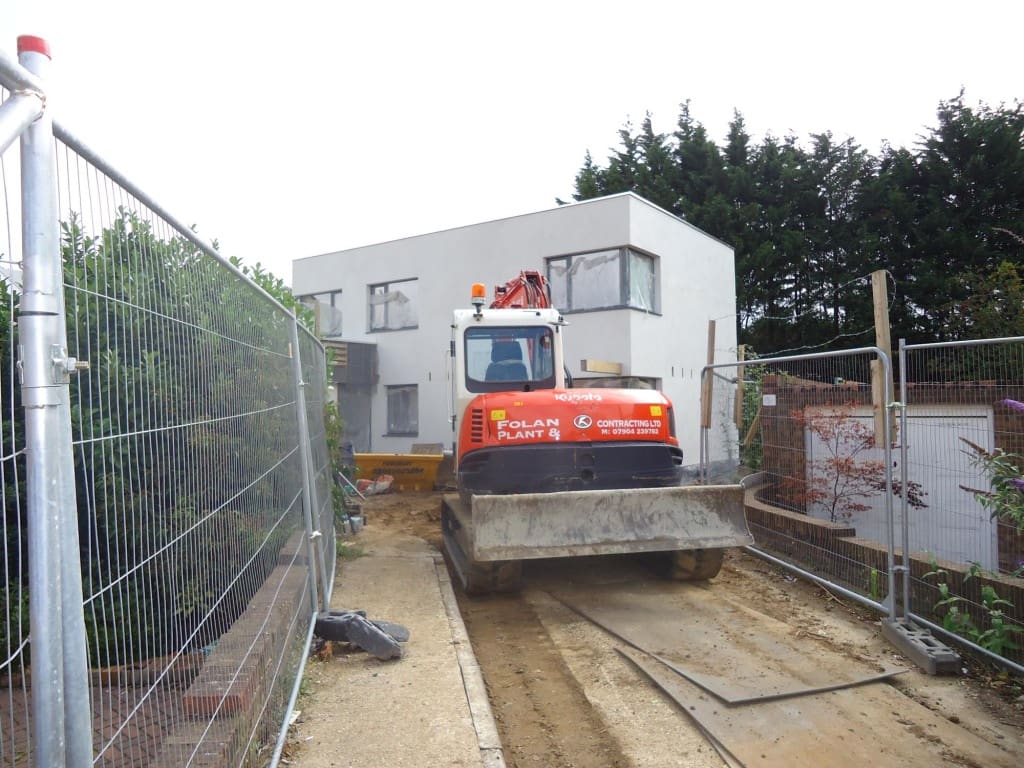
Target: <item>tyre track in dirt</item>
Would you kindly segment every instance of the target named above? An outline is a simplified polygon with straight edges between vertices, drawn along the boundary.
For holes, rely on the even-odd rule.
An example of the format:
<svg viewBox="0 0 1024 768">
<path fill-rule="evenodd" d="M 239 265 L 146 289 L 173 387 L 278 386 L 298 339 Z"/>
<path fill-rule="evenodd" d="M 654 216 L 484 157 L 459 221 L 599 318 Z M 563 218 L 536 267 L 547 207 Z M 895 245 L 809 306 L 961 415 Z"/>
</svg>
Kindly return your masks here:
<svg viewBox="0 0 1024 768">
<path fill-rule="evenodd" d="M 469 597 L 459 593 L 459 606 L 485 679 L 505 753 L 506 764 L 512 768 L 543 765 L 552 768 L 628 768 L 631 764 L 616 740 L 609 735 L 605 724 L 588 700 L 531 605 L 520 595 L 500 595 Z"/>
</svg>

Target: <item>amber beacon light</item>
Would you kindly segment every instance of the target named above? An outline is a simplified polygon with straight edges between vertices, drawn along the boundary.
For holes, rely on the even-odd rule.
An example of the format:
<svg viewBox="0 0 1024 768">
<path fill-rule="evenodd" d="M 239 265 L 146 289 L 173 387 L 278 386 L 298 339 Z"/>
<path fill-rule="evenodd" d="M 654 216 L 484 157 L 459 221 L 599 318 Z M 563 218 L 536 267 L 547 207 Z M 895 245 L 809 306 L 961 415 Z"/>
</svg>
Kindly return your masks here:
<svg viewBox="0 0 1024 768">
<path fill-rule="evenodd" d="M 478 312 L 478 314 L 486 300 L 486 290 L 484 284 L 480 283 L 473 283 L 471 290 L 471 302 Z"/>
</svg>

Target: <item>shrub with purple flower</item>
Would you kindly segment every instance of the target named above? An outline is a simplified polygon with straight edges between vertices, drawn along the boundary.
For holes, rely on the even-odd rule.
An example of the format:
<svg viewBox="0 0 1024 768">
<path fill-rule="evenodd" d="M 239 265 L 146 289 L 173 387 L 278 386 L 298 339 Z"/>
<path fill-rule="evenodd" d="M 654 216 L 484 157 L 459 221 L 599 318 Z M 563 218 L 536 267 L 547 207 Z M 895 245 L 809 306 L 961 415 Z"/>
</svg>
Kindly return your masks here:
<svg viewBox="0 0 1024 768">
<path fill-rule="evenodd" d="M 964 488 L 972 493 L 982 506 L 989 511 L 991 516 L 1015 524 L 1019 533 L 1024 531 L 1024 457 L 998 449 L 989 451 L 961 436 L 960 440 L 971 448 L 971 464 L 983 470 L 989 480 L 990 488 L 986 490 Z M 1013 410 L 1024 412 L 1024 403 L 1011 399 L 1004 399 L 997 403 Z"/>
</svg>

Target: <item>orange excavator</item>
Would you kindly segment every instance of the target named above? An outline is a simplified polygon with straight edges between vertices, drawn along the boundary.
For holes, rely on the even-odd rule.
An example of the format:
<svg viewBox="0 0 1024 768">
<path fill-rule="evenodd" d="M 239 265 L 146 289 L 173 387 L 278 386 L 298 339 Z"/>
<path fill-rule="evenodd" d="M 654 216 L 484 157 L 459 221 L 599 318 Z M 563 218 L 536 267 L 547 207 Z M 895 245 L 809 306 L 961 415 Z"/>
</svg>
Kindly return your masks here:
<svg viewBox="0 0 1024 768">
<path fill-rule="evenodd" d="M 452 415 L 458 493 L 443 496 L 441 514 L 444 555 L 467 593 L 516 590 L 520 585 L 522 562 L 527 559 L 639 552 L 662 552 L 666 572 L 673 578 L 690 580 L 711 579 L 720 569 L 725 548 L 752 543 L 743 512 L 743 488 L 738 485 L 681 485 L 683 457 L 676 435 L 673 405 L 662 392 L 640 389 L 573 388 L 564 363 L 563 340 L 566 322 L 551 302 L 546 279 L 536 271 L 526 271 L 497 289 L 488 309 L 483 284 L 473 285 L 471 308 L 454 310 L 451 346 Z"/>
</svg>

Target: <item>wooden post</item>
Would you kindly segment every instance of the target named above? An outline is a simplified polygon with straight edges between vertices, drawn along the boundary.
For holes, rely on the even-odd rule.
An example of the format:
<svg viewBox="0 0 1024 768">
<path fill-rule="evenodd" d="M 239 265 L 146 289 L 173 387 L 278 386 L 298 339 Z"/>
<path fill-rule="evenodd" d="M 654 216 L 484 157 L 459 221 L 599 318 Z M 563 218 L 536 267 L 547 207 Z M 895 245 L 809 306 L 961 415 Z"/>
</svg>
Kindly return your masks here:
<svg viewBox="0 0 1024 768">
<path fill-rule="evenodd" d="M 873 299 L 876 344 L 892 361 L 888 305 L 887 274 L 885 270 L 877 270 L 871 274 Z M 876 360 L 871 362 L 872 384 L 872 404 L 874 413 L 875 437 L 875 445 L 881 447 L 886 440 L 895 443 L 895 430 L 888 436 L 884 430 L 884 415 L 889 403 L 885 402 L 885 391 L 884 370 L 880 362 Z M 889 392 L 893 393 L 892 381 L 890 376 Z"/>
<path fill-rule="evenodd" d="M 762 406 L 759 405 L 751 424 L 744 438 L 743 443 L 744 448 L 749 448 L 759 429 L 762 410 Z"/>
<path fill-rule="evenodd" d="M 702 383 L 701 396 L 701 427 L 709 430 L 711 426 L 713 370 L 708 370 Z M 710 320 L 708 327 L 707 364 L 714 365 L 716 320 Z"/>
<path fill-rule="evenodd" d="M 734 409 L 735 423 L 738 430 L 742 430 L 743 424 L 744 384 L 744 366 L 741 365 L 737 367 L 735 408 Z M 737 359 L 741 364 L 745 359 L 745 345 L 740 344 L 737 350 Z"/>
</svg>

